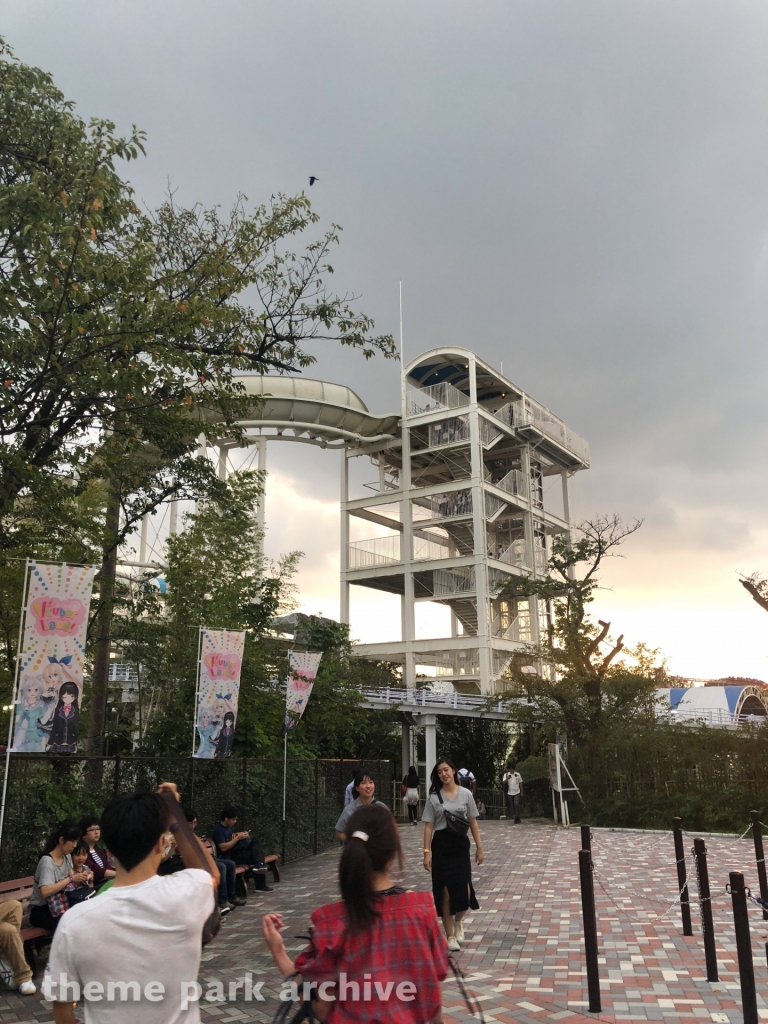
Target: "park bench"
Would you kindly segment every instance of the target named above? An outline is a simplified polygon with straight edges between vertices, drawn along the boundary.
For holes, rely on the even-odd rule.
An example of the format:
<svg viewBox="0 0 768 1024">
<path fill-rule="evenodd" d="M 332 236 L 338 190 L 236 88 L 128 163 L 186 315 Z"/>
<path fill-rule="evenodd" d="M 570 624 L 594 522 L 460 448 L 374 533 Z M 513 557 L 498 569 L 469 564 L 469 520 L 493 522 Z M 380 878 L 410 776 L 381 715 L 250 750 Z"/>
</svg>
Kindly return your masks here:
<svg viewBox="0 0 768 1024">
<path fill-rule="evenodd" d="M 247 894 L 246 881 L 246 876 L 249 870 L 248 865 L 236 865 L 236 883 L 238 896 L 245 898 Z M 279 855 L 275 854 L 265 855 L 265 865 L 267 869 L 271 874 L 275 882 L 280 882 L 279 863 Z M 210 839 L 204 838 L 202 841 L 209 850 L 214 858 L 221 856 L 216 851 L 214 845 Z"/>
<path fill-rule="evenodd" d="M 38 972 L 39 960 L 38 953 L 44 939 L 52 938 L 53 933 L 47 929 L 31 926 L 29 922 L 29 899 L 31 895 L 35 876 L 27 876 L 22 878 L 0 882 L 0 903 L 12 900 L 17 900 L 22 904 L 23 910 L 21 937 L 24 946 L 25 958 L 36 976 Z"/>
</svg>

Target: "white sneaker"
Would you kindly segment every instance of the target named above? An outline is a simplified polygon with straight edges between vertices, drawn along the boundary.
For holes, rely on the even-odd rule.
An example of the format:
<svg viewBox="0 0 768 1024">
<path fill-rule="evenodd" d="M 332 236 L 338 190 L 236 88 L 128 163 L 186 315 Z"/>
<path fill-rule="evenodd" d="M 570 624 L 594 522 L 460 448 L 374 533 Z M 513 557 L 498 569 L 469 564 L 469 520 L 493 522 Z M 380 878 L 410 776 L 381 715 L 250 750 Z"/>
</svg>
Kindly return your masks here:
<svg viewBox="0 0 768 1024">
<path fill-rule="evenodd" d="M 460 951 L 461 947 L 458 941 L 455 936 L 448 937 L 448 947 L 449 951 Z"/>
<path fill-rule="evenodd" d="M 27 980 L 19 985 L 18 990 L 20 994 L 25 996 L 35 994 L 37 990 L 35 983 L 31 980 Z"/>
<path fill-rule="evenodd" d="M 456 939 L 460 942 L 464 941 L 464 935 L 463 922 L 460 920 L 454 920 L 454 932 Z"/>
</svg>

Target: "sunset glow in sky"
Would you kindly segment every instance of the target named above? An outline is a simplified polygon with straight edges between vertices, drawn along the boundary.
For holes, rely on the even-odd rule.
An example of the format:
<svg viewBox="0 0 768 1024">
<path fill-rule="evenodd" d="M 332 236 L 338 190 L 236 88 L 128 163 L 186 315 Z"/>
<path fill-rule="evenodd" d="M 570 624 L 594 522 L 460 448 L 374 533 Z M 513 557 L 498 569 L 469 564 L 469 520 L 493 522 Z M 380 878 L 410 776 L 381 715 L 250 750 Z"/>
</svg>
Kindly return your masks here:
<svg viewBox="0 0 768 1024">
<path fill-rule="evenodd" d="M 752 0 L 537 1 L 393 0 L 379 4 L 348 0 L 163 0 L 67 0 L 5 0 L 2 32 L 21 60 L 46 68 L 83 117 L 108 117 L 125 133 L 134 123 L 147 131 L 147 156 L 124 168 L 141 202 L 157 207 L 170 184 L 179 202 L 230 205 L 241 192 L 255 206 L 276 193 L 308 192 L 324 229 L 334 222 L 344 227 L 332 284 L 375 319 L 377 332 L 398 333 L 398 281 L 403 281 L 406 355 L 452 342 L 475 350 L 590 441 L 592 467 L 573 481 L 573 519 L 612 511 L 645 524 L 603 576 L 606 587 L 594 609 L 628 639 L 662 648 L 672 673 L 707 678 L 739 674 L 768 679 L 768 618 L 738 585 L 738 571 L 768 570 L 768 61 L 768 5 Z M 267 551 L 305 550 L 299 581 L 305 610 L 338 613 L 338 455 L 299 445 L 270 445 Z M 378 358 L 369 363 L 333 344 L 316 344 L 317 364 L 306 375 L 352 386 L 375 413 L 399 409 L 397 367 Z M 352 630 L 358 640 L 399 627 L 397 608 L 359 599 Z"/>
</svg>

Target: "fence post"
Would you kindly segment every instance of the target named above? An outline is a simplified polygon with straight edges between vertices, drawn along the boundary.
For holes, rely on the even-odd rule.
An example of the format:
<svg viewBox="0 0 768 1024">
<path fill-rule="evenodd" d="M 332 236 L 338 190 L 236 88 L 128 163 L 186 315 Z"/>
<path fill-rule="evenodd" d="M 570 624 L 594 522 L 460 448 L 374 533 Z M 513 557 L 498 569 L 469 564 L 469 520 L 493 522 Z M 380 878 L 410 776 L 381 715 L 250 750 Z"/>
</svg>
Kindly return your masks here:
<svg viewBox="0 0 768 1024">
<path fill-rule="evenodd" d="M 241 788 L 241 809 L 242 819 L 246 827 L 251 827 L 249 822 L 247 820 L 247 759 L 244 755 L 242 759 Z"/>
<path fill-rule="evenodd" d="M 708 873 L 706 848 L 704 840 L 697 837 L 694 841 L 694 852 L 696 860 L 700 908 L 707 974 L 707 981 L 716 983 L 719 979 L 718 974 L 711 902 L 711 897 Z"/>
<path fill-rule="evenodd" d="M 591 829 L 589 825 L 581 824 L 581 834 L 582 850 L 587 850 L 591 853 Z"/>
<path fill-rule="evenodd" d="M 120 789 L 120 753 L 118 751 L 115 757 L 114 777 L 113 788 L 113 796 L 115 797 L 119 795 Z"/>
<path fill-rule="evenodd" d="M 673 825 L 674 846 L 677 870 L 678 888 L 680 893 L 681 915 L 684 936 L 692 936 L 693 932 L 690 908 L 690 900 L 687 879 L 687 875 L 681 817 L 674 817 Z"/>
<path fill-rule="evenodd" d="M 316 855 L 318 851 L 318 824 L 319 810 L 318 806 L 319 802 L 319 759 L 315 758 L 315 774 L 314 797 L 314 819 L 313 842 L 313 854 Z"/>
<path fill-rule="evenodd" d="M 597 929 L 591 854 L 589 850 L 579 850 L 579 863 L 586 964 L 588 988 L 589 1012 L 598 1013 L 602 1010 L 601 1002 L 598 957 Z"/>
<path fill-rule="evenodd" d="M 760 897 L 764 904 L 763 911 L 763 919 L 768 921 L 768 909 L 764 906 L 768 900 L 768 879 L 766 875 L 766 869 L 765 856 L 759 814 L 757 810 L 751 810 L 753 836 L 755 851 Z"/>
<path fill-rule="evenodd" d="M 743 874 L 739 872 L 730 872 L 729 876 L 734 918 L 734 924 L 742 1001 L 742 1008 L 744 1024 L 758 1024 L 758 1014 L 748 912 Z"/>
</svg>

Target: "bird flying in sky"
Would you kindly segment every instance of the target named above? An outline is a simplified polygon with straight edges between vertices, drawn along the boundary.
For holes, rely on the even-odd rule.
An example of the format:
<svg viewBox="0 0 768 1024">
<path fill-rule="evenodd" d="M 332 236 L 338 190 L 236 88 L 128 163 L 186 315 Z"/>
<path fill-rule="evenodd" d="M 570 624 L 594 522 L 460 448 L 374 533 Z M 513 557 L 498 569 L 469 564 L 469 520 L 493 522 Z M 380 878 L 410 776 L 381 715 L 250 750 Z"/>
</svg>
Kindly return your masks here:
<svg viewBox="0 0 768 1024">
<path fill-rule="evenodd" d="M 309 179 L 309 183 L 310 187 L 317 181 L 320 179 L 314 176 L 310 176 Z"/>
</svg>

